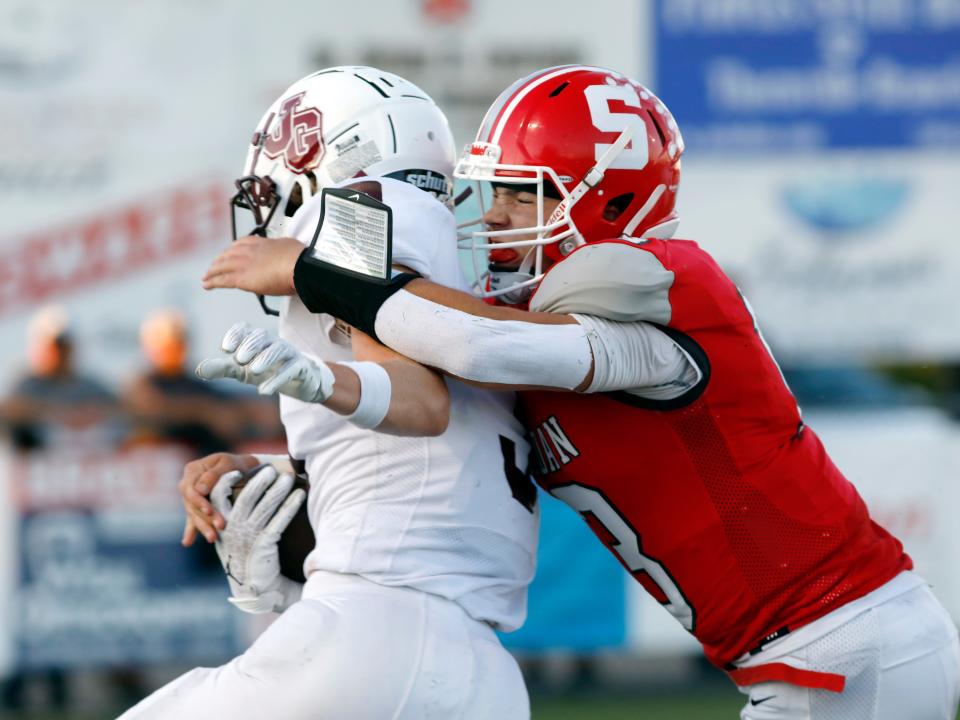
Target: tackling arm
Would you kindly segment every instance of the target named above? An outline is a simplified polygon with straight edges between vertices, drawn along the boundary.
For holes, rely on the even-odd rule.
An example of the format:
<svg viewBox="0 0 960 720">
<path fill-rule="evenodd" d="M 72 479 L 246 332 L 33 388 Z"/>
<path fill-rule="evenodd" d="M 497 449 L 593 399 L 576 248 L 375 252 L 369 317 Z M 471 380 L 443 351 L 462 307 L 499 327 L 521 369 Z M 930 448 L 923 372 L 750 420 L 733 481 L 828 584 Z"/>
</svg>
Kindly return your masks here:
<svg viewBox="0 0 960 720">
<path fill-rule="evenodd" d="M 411 281 L 404 289 L 408 292 L 429 301 L 479 317 L 497 321 L 514 321 L 547 325 L 573 325 L 578 323 L 573 315 L 528 311 L 501 305 L 492 305 L 474 296 L 419 278 Z"/>
<path fill-rule="evenodd" d="M 596 317 L 560 313 L 530 312 L 487 304 L 469 295 L 405 274 L 387 285 L 372 286 L 364 281 L 327 270 L 304 254 L 298 260 L 294 275 L 297 293 L 312 312 L 333 312 L 404 355 L 473 384 L 502 389 L 527 389 L 534 388 L 596 392 L 676 385 L 679 390 L 698 380 L 699 371 L 686 353 L 664 333 L 647 322 L 618 322 Z M 348 298 L 364 296 L 363 304 L 352 304 Z"/>
</svg>

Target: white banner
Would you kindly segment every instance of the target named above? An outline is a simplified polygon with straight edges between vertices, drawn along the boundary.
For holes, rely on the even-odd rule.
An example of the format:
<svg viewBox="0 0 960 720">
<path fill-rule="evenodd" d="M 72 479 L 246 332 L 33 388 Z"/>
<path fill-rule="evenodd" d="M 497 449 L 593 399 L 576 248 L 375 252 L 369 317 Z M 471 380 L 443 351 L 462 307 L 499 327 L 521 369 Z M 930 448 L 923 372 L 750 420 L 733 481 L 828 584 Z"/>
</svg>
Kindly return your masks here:
<svg viewBox="0 0 960 720">
<path fill-rule="evenodd" d="M 747 295 L 778 358 L 785 361 L 870 358 L 895 361 L 960 359 L 960 333 L 956 333 L 956 314 L 960 306 L 960 209 L 956 188 L 960 186 L 960 153 L 903 152 L 854 155 L 781 156 L 774 159 L 697 157 L 685 161 L 680 197 L 681 221 L 678 236 L 695 240 L 715 256 Z"/>
<path fill-rule="evenodd" d="M 255 298 L 230 292 L 203 293 L 198 282 L 210 258 L 230 241 L 225 201 L 241 171 L 251 133 L 266 107 L 295 79 L 330 65 L 366 64 L 384 67 L 422 85 L 449 113 L 459 146 L 469 142 L 492 98 L 517 78 L 546 65 L 591 61 L 642 73 L 644 58 L 636 39 L 643 7 L 620 0 L 599 0 L 558 10 L 554 1 L 538 0 L 518 5 L 510 0 L 380 0 L 365 4 L 361 13 L 352 4 L 294 0 L 269 8 L 254 0 L 208 0 L 204 3 L 107 0 L 6 0 L 0 4 L 0 121 L 6 140 L 0 162 L 0 344 L 0 385 L 25 361 L 20 352 L 29 315 L 41 302 L 68 302 L 81 366 L 95 366 L 114 383 L 139 363 L 136 342 L 139 320 L 159 305 L 173 305 L 183 312 L 199 345 L 194 354 L 216 352 L 222 332 L 237 320 L 265 323 Z M 598 31 L 593 21 L 598 17 L 618 18 Z"/>
</svg>

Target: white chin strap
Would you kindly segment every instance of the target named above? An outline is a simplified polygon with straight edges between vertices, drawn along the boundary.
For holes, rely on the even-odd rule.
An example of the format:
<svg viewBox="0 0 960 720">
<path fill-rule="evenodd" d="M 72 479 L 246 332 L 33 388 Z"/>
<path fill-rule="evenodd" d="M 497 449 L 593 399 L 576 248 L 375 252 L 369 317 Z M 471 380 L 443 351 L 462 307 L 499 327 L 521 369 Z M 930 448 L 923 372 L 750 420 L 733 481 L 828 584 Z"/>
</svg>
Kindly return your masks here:
<svg viewBox="0 0 960 720">
<path fill-rule="evenodd" d="M 674 218 L 648 228 L 643 234 L 643 238 L 662 239 L 671 239 L 676 232 L 680 221 L 679 218 Z"/>
<path fill-rule="evenodd" d="M 533 293 L 535 286 L 534 281 L 540 278 L 534 274 L 533 268 L 538 255 L 543 252 L 540 246 L 530 248 L 517 269 L 512 271 L 497 271 L 491 270 L 489 274 L 490 286 L 490 292 L 506 289 L 506 291 L 495 296 L 505 303 L 512 305 L 518 305 L 526 303 Z"/>
<path fill-rule="evenodd" d="M 632 126 L 628 126 L 620 135 L 615 142 L 611 144 L 564 201 L 567 208 L 571 208 L 578 201 L 590 190 L 596 187 L 602 181 L 606 171 L 633 138 L 634 131 Z"/>
<path fill-rule="evenodd" d="M 489 293 L 496 293 L 502 289 L 503 293 L 489 295 L 509 305 L 519 305 L 527 302 L 532 294 L 533 288 L 529 285 L 525 286 L 521 284 L 529 281 L 533 278 L 529 273 L 524 273 L 517 271 L 491 271 L 489 275 Z"/>
</svg>

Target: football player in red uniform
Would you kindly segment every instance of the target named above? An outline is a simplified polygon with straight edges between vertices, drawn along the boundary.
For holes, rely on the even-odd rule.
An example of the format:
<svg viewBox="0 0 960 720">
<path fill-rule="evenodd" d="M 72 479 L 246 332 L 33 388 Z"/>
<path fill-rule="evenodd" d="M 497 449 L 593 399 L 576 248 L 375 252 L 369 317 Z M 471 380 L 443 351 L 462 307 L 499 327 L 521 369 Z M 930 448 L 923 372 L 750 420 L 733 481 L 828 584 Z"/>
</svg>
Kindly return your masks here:
<svg viewBox="0 0 960 720">
<path fill-rule="evenodd" d="M 539 485 L 576 509 L 625 567 L 703 645 L 706 655 L 750 697 L 741 718 L 915 720 L 955 718 L 960 690 L 960 646 L 955 625 L 912 566 L 899 541 L 872 520 L 861 497 L 831 461 L 815 432 L 807 427 L 741 293 L 710 256 L 692 241 L 673 239 L 683 140 L 676 122 L 663 103 L 642 85 L 618 73 L 594 67 L 568 66 L 540 71 L 515 83 L 496 100 L 458 166 L 458 177 L 492 184 L 494 196 L 470 245 L 491 261 L 481 283 L 488 302 L 405 275 L 374 291 L 350 292 L 360 280 L 332 272 L 304 251 L 291 272 L 293 247 L 272 246 L 277 265 L 227 256 L 213 263 L 206 286 L 299 294 L 311 311 L 332 313 L 415 360 L 476 384 L 519 389 L 541 467 Z"/>
</svg>

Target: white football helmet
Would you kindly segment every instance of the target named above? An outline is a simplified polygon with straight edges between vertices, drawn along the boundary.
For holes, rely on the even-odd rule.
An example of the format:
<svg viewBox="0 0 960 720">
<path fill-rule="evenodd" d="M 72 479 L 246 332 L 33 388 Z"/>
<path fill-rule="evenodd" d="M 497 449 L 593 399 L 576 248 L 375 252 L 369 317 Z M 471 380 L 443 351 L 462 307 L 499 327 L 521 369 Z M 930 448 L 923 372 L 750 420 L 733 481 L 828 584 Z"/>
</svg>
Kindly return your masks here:
<svg viewBox="0 0 960 720">
<path fill-rule="evenodd" d="M 448 121 L 434 101 L 416 85 L 394 74 L 369 67 L 345 66 L 321 70 L 294 83 L 270 106 L 253 133 L 243 176 L 236 181 L 237 192 L 232 201 L 234 237 L 252 234 L 282 237 L 286 222 L 306 200 L 320 192 L 322 188 L 359 175 L 396 177 L 433 193 L 450 206 L 455 148 Z M 239 210 L 252 212 L 252 223 L 243 226 Z"/>
</svg>

